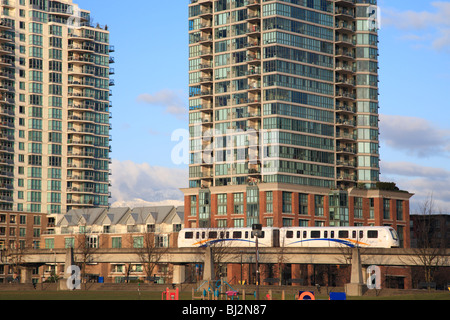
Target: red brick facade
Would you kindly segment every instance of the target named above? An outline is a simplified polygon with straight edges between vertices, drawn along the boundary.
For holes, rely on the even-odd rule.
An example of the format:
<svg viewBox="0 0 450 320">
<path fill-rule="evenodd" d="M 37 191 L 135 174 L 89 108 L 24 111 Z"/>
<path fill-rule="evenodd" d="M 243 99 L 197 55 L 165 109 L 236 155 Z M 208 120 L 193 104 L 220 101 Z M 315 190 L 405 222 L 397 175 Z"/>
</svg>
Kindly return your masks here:
<svg viewBox="0 0 450 320">
<path fill-rule="evenodd" d="M 338 190 L 299 186 L 276 184 L 259 184 L 259 222 L 264 226 L 282 227 L 287 223 L 293 226 L 299 226 L 301 220 L 306 226 L 329 226 L 331 221 L 330 208 L 330 194 Z M 409 212 L 409 200 L 412 195 L 405 192 L 400 192 L 373 190 L 363 190 L 354 188 L 347 191 L 348 219 L 346 223 L 350 226 L 380 226 L 389 225 L 398 231 L 401 241 L 401 246 L 406 248 L 410 247 Z M 209 227 L 218 227 L 219 221 L 227 220 L 227 227 L 235 227 L 235 220 L 243 220 L 243 226 L 248 226 L 247 207 L 247 186 L 227 186 L 225 187 L 213 187 L 209 189 L 211 199 L 210 206 Z M 325 267 L 318 265 L 289 265 L 284 266 L 284 272 L 293 284 L 311 285 L 318 283 L 325 285 L 342 286 L 350 281 L 350 265 L 341 265 Z M 201 189 L 183 189 L 185 196 L 185 228 L 198 227 L 200 223 L 199 208 L 199 193 Z M 411 275 L 410 268 L 388 267 L 382 267 L 381 271 L 390 282 L 384 286 L 411 288 Z M 252 283 L 256 282 L 254 266 L 249 265 L 229 264 L 227 268 L 227 278 L 236 284 L 241 282 Z M 261 265 L 261 283 L 265 279 L 280 278 L 277 266 Z M 227 214 L 218 215 L 217 198 L 219 194 L 227 194 Z M 243 213 L 236 214 L 234 210 L 234 193 L 243 193 Z M 307 214 L 300 214 L 300 199 L 299 194 L 307 194 L 308 206 Z M 283 192 L 291 194 L 290 200 L 290 212 L 283 212 Z M 316 215 L 316 196 L 323 196 L 323 211 Z M 272 212 L 267 211 L 267 192 L 272 192 Z M 359 198 L 362 211 L 356 214 L 355 198 Z M 191 198 L 196 198 L 196 208 L 191 211 Z M 389 204 L 389 212 L 384 210 L 384 203 Z M 401 203 L 403 208 L 397 212 L 397 203 Z"/>
</svg>

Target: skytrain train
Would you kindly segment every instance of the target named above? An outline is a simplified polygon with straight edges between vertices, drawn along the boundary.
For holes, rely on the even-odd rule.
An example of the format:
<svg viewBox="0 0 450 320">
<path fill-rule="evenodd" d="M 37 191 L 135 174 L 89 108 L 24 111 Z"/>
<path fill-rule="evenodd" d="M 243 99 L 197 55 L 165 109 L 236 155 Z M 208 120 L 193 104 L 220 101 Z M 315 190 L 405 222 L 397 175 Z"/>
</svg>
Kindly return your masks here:
<svg viewBox="0 0 450 320">
<path fill-rule="evenodd" d="M 400 246 L 399 239 L 397 232 L 391 227 L 292 227 L 274 228 L 264 227 L 262 231 L 261 237 L 257 238 L 259 247 L 283 247 L 287 248 L 304 247 L 315 247 L 319 248 L 332 247 L 352 247 L 375 248 L 395 248 Z M 220 229 L 208 228 L 190 228 L 179 231 L 178 244 L 178 248 L 189 248 L 213 246 L 234 247 L 255 247 L 255 239 L 252 233 L 252 228 L 224 228 Z"/>
</svg>

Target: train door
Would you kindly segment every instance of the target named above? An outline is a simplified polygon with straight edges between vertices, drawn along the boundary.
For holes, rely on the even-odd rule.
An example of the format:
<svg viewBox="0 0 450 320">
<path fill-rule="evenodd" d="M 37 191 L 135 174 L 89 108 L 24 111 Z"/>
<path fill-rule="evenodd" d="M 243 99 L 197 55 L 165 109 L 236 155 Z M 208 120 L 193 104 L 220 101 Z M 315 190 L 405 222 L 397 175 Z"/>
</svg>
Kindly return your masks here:
<svg viewBox="0 0 450 320">
<path fill-rule="evenodd" d="M 274 229 L 273 232 L 272 236 L 273 238 L 273 247 L 280 247 L 280 231 L 278 229 Z"/>
</svg>

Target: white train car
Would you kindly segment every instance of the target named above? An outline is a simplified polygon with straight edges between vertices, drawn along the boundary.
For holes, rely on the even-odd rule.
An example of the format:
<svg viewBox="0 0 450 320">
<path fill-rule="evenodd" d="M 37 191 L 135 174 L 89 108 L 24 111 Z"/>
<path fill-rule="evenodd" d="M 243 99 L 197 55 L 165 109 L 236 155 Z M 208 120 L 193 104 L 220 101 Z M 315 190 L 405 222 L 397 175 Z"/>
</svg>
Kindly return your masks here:
<svg viewBox="0 0 450 320">
<path fill-rule="evenodd" d="M 353 247 L 382 248 L 392 248 L 399 247 L 399 239 L 396 231 L 390 227 L 286 227 L 280 229 L 280 246 L 287 247 Z"/>
<path fill-rule="evenodd" d="M 204 228 L 192 228 L 188 229 L 183 229 L 179 232 L 178 241 L 178 248 L 191 248 L 212 246 L 229 247 L 255 247 L 255 238 L 252 234 L 252 228 L 228 228 L 224 229 Z M 258 240 L 258 245 L 261 247 L 279 247 L 279 228 L 262 228 L 262 236 Z"/>
</svg>

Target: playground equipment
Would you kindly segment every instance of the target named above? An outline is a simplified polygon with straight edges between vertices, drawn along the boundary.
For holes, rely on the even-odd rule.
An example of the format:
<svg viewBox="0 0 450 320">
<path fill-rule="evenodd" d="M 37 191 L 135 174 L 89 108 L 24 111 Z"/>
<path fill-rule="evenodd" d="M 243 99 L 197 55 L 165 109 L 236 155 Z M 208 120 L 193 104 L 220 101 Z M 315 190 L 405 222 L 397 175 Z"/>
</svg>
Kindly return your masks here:
<svg viewBox="0 0 450 320">
<path fill-rule="evenodd" d="M 179 300 L 179 288 L 174 289 L 176 290 L 171 290 L 168 288 L 166 288 L 166 290 L 162 292 L 162 300 Z"/>
<path fill-rule="evenodd" d="M 299 291 L 298 300 L 315 300 L 315 297 L 314 292 L 304 291 Z M 297 296 L 296 297 L 297 299 Z"/>
</svg>

